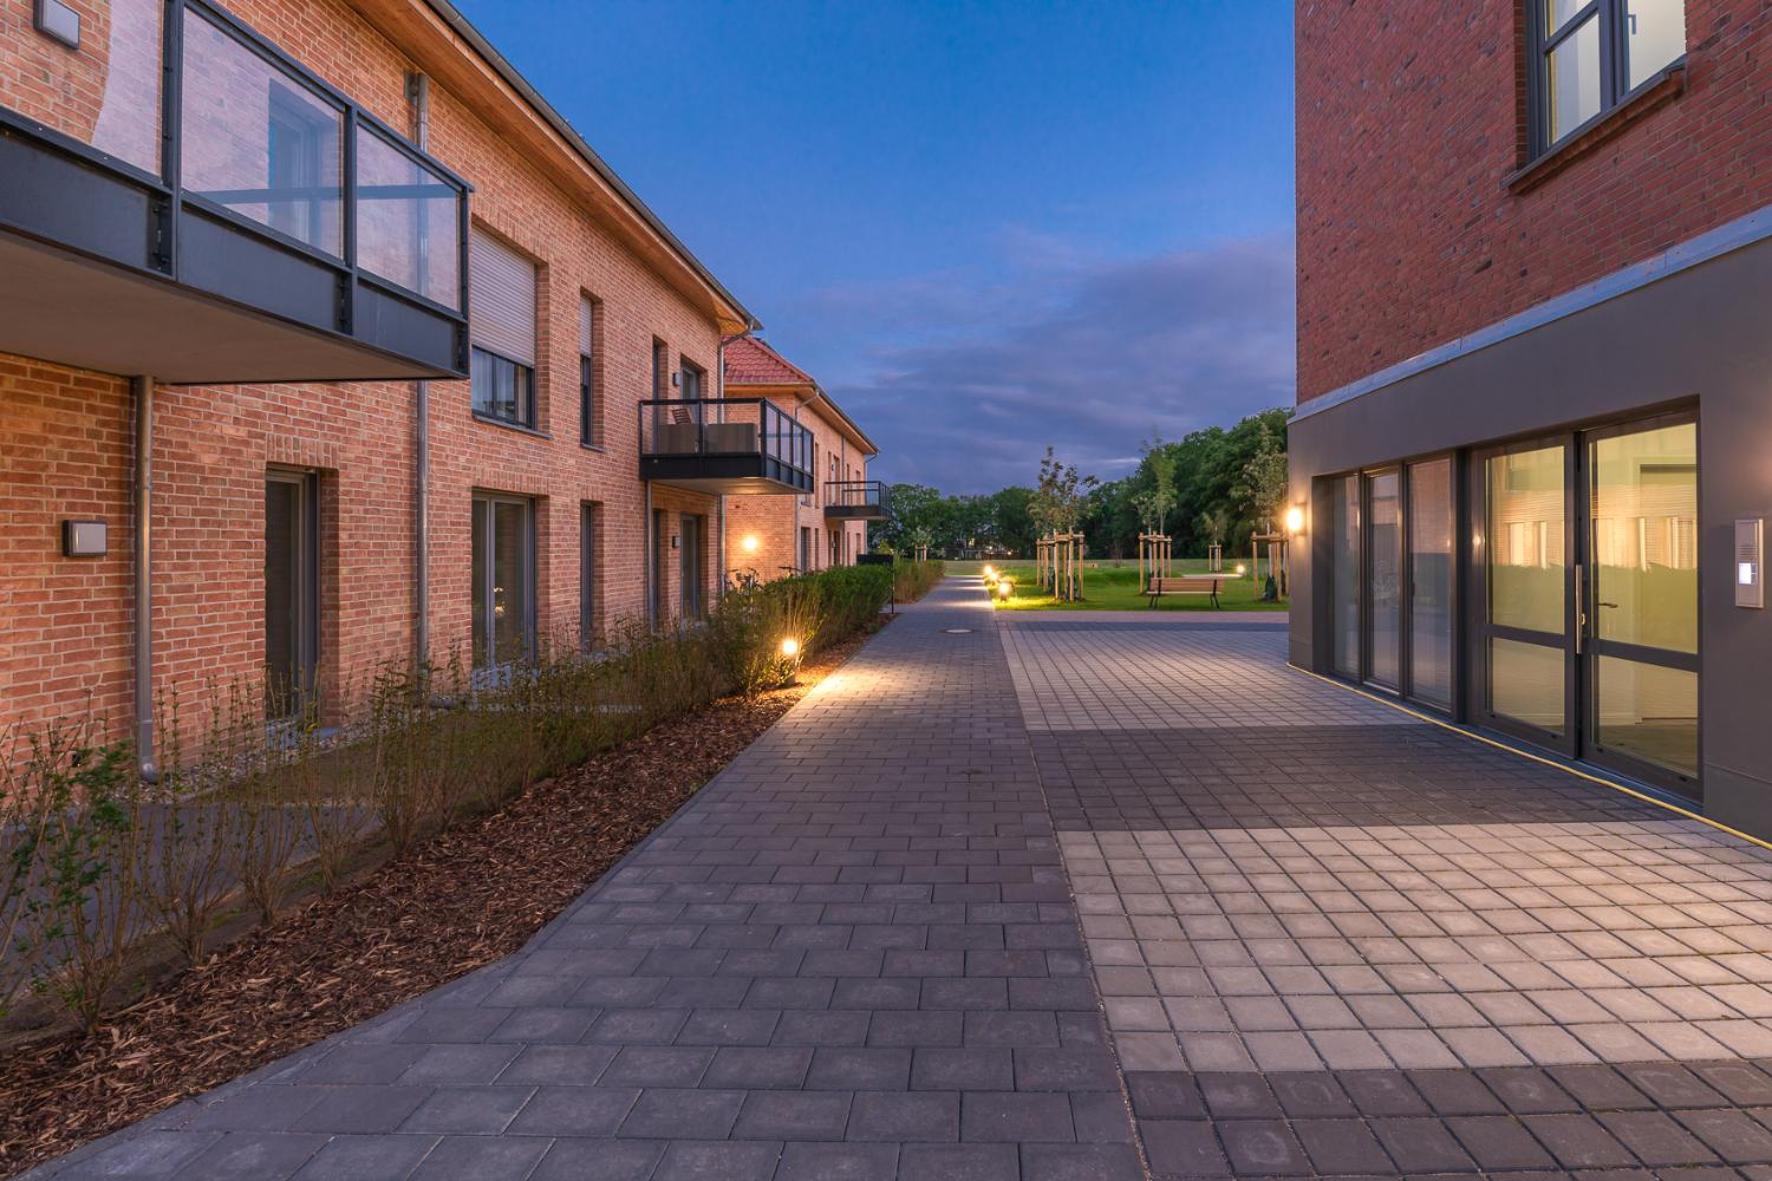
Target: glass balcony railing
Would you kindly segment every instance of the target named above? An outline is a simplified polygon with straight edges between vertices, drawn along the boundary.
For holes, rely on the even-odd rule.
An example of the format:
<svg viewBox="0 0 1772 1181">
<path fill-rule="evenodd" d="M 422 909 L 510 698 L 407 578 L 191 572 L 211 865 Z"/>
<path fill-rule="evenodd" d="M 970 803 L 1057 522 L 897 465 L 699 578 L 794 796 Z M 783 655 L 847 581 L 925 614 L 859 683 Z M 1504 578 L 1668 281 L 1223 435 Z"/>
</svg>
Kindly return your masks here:
<svg viewBox="0 0 1772 1181">
<path fill-rule="evenodd" d="M 0 78 L 0 174 L 31 175 L 35 184 L 0 187 L 0 230 L 164 279 L 374 350 L 386 359 L 269 349 L 272 367 L 285 378 L 359 377 L 358 368 L 398 375 L 461 375 L 467 367 L 465 266 L 468 184 L 226 12 L 202 0 L 110 0 L 83 21 L 77 47 L 19 34 L 26 66 L 51 84 L 28 87 Z M 264 380 L 266 375 L 203 373 L 206 380 Z"/>
<path fill-rule="evenodd" d="M 649 400 L 639 404 L 641 477 L 716 492 L 810 492 L 812 488 L 813 438 L 812 431 L 763 398 Z"/>
</svg>

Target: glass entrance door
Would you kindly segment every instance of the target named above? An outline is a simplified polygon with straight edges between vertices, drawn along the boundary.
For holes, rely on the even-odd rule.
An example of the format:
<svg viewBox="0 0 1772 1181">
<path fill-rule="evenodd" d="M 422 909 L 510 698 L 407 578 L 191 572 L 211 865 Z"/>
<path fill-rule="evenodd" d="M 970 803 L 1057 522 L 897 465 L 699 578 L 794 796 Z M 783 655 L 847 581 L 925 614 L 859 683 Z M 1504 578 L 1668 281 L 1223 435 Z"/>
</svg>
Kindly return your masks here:
<svg viewBox="0 0 1772 1181">
<path fill-rule="evenodd" d="M 1584 650 L 1584 692 L 1592 758 L 1693 791 L 1699 775 L 1698 724 L 1697 430 L 1693 421 L 1663 421 L 1589 433 L 1586 438 L 1585 515 L 1588 536 Z"/>
<path fill-rule="evenodd" d="M 1697 430 L 1690 418 L 1671 417 L 1620 425 L 1484 453 L 1473 466 L 1473 497 L 1482 512 L 1473 563 L 1477 683 L 1472 686 L 1478 719 L 1573 757 L 1588 759 L 1677 790 L 1696 792 L 1699 773 L 1698 729 Z"/>
<path fill-rule="evenodd" d="M 1479 710 L 1494 724 L 1571 755 L 1576 754 L 1572 726 L 1572 573 L 1569 560 L 1572 449 L 1564 441 L 1511 448 L 1486 454 L 1472 468 L 1482 486 L 1476 501 L 1482 508 L 1479 560 L 1473 564 L 1482 579 L 1477 653 L 1484 676 L 1477 694 Z"/>
</svg>

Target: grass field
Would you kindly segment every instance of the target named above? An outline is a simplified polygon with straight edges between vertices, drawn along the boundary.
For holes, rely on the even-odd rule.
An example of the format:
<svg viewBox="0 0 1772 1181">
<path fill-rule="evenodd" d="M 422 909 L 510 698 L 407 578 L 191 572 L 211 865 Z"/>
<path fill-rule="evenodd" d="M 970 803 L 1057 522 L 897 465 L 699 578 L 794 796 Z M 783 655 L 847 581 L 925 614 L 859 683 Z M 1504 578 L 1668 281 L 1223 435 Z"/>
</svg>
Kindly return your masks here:
<svg viewBox="0 0 1772 1181">
<path fill-rule="evenodd" d="M 1147 609 L 1149 602 L 1140 592 L 1137 562 L 1092 561 L 1084 564 L 1084 600 L 1065 604 L 1039 591 L 1032 562 L 992 563 L 996 569 L 1014 582 L 1014 594 L 1008 601 L 998 603 L 1001 610 L 1106 610 Z M 1287 604 L 1260 601 L 1261 585 L 1247 578 L 1231 578 L 1221 587 L 1219 600 L 1224 610 L 1285 611 Z M 1214 610 L 1209 597 L 1199 595 L 1161 597 L 1153 610 Z M 946 569 L 949 575 L 979 575 L 986 562 L 947 562 Z M 1205 559 L 1179 559 L 1172 564 L 1176 573 L 1205 573 L 1208 565 Z"/>
</svg>

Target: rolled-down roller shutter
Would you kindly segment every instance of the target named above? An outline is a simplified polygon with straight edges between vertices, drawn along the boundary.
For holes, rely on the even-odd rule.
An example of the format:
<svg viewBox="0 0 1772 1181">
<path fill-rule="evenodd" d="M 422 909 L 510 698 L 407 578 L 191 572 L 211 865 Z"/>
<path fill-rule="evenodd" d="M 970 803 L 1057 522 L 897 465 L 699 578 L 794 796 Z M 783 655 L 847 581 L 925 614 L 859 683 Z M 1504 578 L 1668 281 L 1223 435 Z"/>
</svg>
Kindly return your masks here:
<svg viewBox="0 0 1772 1181">
<path fill-rule="evenodd" d="M 593 356 L 593 346 L 594 310 L 592 300 L 582 297 L 581 302 L 580 327 L 580 351 L 582 356 Z"/>
<path fill-rule="evenodd" d="M 507 246 L 476 228 L 472 233 L 470 253 L 471 300 L 469 309 L 473 344 L 529 367 L 535 366 L 536 316 L 536 268 L 531 262 Z"/>
</svg>

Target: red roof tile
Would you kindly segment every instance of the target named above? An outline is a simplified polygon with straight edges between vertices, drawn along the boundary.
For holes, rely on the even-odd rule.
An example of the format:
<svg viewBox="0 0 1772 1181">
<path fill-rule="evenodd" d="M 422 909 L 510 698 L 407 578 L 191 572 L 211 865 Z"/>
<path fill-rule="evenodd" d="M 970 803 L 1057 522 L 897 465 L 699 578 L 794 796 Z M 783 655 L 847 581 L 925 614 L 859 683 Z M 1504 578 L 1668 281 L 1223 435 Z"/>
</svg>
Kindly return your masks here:
<svg viewBox="0 0 1772 1181">
<path fill-rule="evenodd" d="M 746 336 L 728 340 L 724 355 L 725 377 L 727 385 L 756 385 L 775 386 L 798 385 L 816 386 L 815 379 L 788 361 L 766 343 L 754 337 Z"/>
</svg>

